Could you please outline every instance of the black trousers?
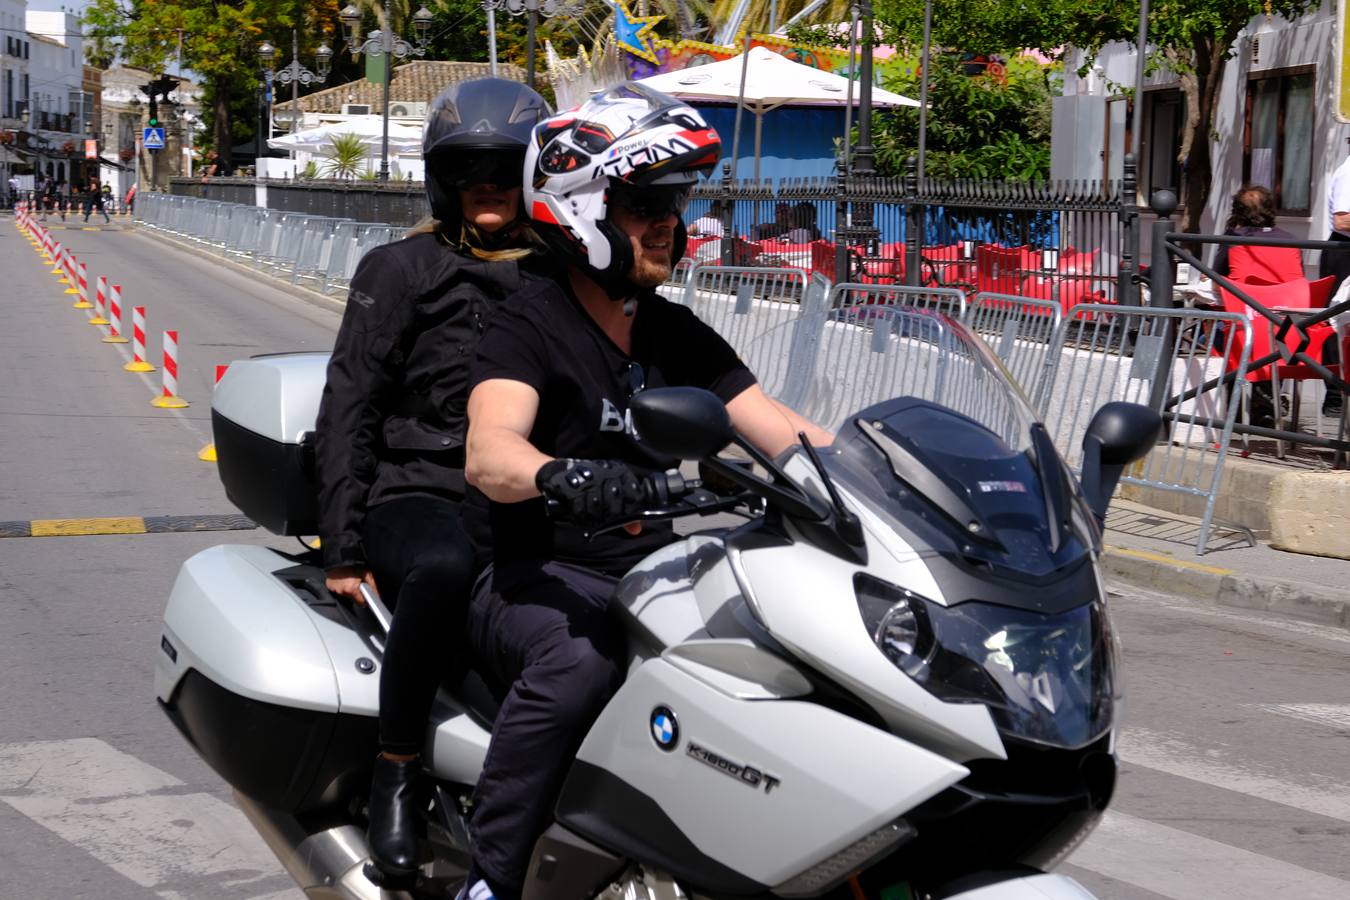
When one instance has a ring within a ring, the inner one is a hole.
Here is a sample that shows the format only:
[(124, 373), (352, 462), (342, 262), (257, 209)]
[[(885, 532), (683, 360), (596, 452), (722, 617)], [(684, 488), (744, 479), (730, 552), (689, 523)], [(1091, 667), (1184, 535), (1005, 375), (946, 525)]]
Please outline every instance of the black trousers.
[(367, 557), (383, 601), (392, 608), (393, 615), (380, 678), (379, 714), (381, 750), (394, 754), (420, 753), (425, 743), (430, 710), (440, 681), (453, 657), (455, 645), (463, 646), (463, 617), (473, 585), (475, 570), (472, 550), (462, 526), (458, 503), (429, 497), (410, 497), (390, 500), (372, 507), (367, 513), (364, 536)]
[(549, 825), (562, 784), (576, 752), (595, 719), (622, 682), (625, 646), (622, 629), (606, 611), (618, 580), (586, 569), (552, 561), (513, 562), (486, 570), (477, 582), (468, 615), (468, 634), (479, 665), (502, 686), (510, 685), (500, 709), (475, 796), (472, 823), (474, 867), (487, 879), (499, 900), (518, 900), (535, 841)]

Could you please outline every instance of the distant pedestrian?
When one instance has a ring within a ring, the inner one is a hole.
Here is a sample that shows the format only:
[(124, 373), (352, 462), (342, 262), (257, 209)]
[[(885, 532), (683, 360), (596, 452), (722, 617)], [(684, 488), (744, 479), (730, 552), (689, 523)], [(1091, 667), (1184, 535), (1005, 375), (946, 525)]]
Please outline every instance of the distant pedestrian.
[(91, 212), (95, 207), (103, 216), (106, 224), (110, 222), (110, 218), (105, 208), (102, 188), (97, 178), (92, 178), (88, 185), (83, 208), (83, 221), (88, 223)]
[(124, 198), (123, 203), (127, 213), (129, 215), (134, 213), (134, 206), (137, 190), (137, 184), (132, 184), (129, 188)]
[(8, 204), (10, 208), (14, 208), (17, 203), (20, 187), (20, 182), (17, 174), (12, 174), (8, 180)]
[(201, 180), (202, 186), (202, 196), (207, 198), (209, 189), (208, 185), (211, 179), (216, 176), (227, 177), (233, 173), (227, 163), (220, 159), (218, 154), (214, 149), (207, 152), (206, 161)]

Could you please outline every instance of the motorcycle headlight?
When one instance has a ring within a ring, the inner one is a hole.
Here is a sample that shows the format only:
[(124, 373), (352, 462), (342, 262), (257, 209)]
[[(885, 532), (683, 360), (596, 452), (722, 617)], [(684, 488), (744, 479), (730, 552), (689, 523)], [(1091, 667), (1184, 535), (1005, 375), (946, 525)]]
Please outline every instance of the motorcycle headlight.
[(989, 707), (999, 728), (1010, 735), (1056, 746), (1074, 748), (1092, 741), (1112, 726), (1116, 659), (1105, 605), (1090, 597), (1082, 605), (1062, 613), (1044, 613), (969, 601), (947, 608), (915, 593), (861, 573), (855, 577), (855, 591), (862, 619), (878, 649), (899, 669), (938, 698), (950, 702), (980, 702)]

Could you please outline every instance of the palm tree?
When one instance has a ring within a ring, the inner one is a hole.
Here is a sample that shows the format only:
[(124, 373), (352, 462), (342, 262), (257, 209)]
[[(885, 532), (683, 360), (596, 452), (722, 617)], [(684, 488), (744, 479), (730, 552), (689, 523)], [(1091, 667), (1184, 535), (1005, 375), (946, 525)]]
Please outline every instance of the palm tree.
[(333, 136), (331, 150), (325, 154), (327, 161), (324, 167), (325, 175), (341, 178), (351, 178), (357, 176), (362, 169), (367, 153), (367, 149), (360, 136), (353, 133), (341, 133)]

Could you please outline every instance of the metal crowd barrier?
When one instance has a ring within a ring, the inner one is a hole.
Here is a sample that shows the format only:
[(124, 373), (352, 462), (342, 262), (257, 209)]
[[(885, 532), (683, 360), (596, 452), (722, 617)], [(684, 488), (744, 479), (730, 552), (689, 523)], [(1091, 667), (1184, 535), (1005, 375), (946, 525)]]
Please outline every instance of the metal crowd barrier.
[(1060, 325), (1063, 319), (1063, 307), (1054, 301), (1025, 298), (1004, 294), (983, 293), (975, 295), (967, 309), (964, 323), (986, 342), (1024, 392), (1036, 413), (1043, 415), (1049, 387), (1053, 382), (1060, 357)]
[(326, 294), (345, 288), (364, 254), (371, 248), (395, 240), (404, 230), (393, 225), (260, 208), (252, 205), (149, 192), (136, 200), (136, 220), (144, 227), (169, 233), (207, 248), (221, 256), (241, 261), (296, 284), (305, 283)]
[[(1047, 401), (1043, 417), (1058, 449), (1076, 472), (1081, 469), (1082, 436), (1095, 411), (1107, 402), (1123, 400), (1150, 406), (1163, 416), (1167, 433), (1146, 459), (1129, 470), (1121, 481), (1205, 498), (1197, 545), (1197, 555), (1204, 554), (1214, 520), (1214, 510), (1238, 405), (1222, 380), (1225, 372), (1235, 373), (1238, 384), (1245, 380), (1251, 342), (1251, 322), (1241, 314), (1180, 309), (1079, 305), (1059, 329), (1059, 364), (1045, 394)], [(1234, 334), (1241, 338), (1241, 352), (1228, 357)], [(1243, 526), (1225, 522), (1225, 526), (1243, 532), (1254, 545), (1254, 536)]]
[[(1066, 319), (1061, 306), (1050, 301), (999, 294), (979, 294), (969, 301), (957, 290), (847, 284), (830, 287), (798, 270), (760, 270), (700, 265), (690, 269), (683, 300), (738, 351), (768, 393), (822, 425), (836, 428), (847, 414), (896, 396), (923, 396), (990, 422), (1007, 421), (1009, 437), (1022, 433), (1017, 411), (985, 408), (1003, 395), (986, 387), (989, 369), (959, 350), (949, 322), (964, 321), (1021, 387), (1071, 467), (1081, 466), (1081, 440), (1092, 415), (1107, 401), (1126, 400), (1152, 406), (1168, 421), (1168, 434), (1145, 461), (1131, 469), (1124, 481), (1205, 498), (1196, 553), (1204, 553), (1215, 521), (1213, 513), (1238, 406), (1222, 377), (1244, 383), (1252, 324), (1242, 315), (1216, 312), (1079, 304)], [(1226, 354), (1240, 342), (1242, 353)]]

